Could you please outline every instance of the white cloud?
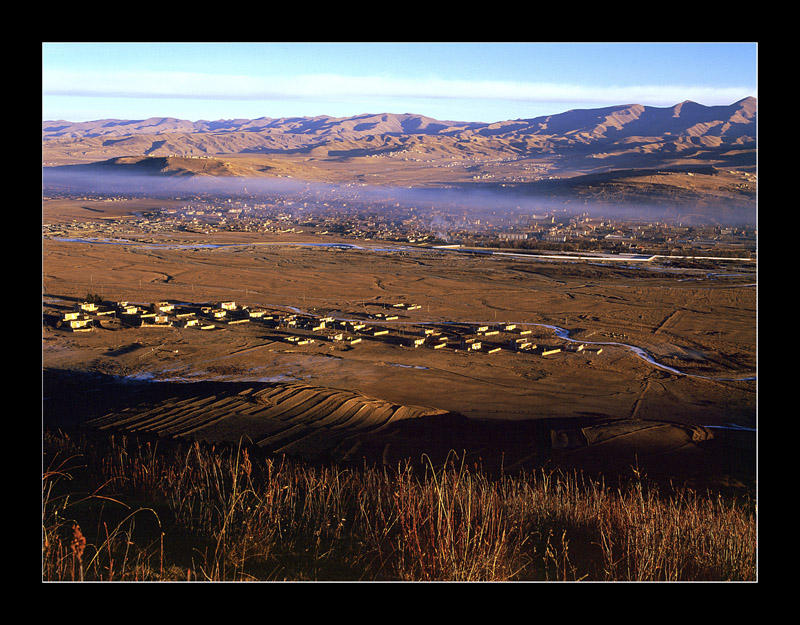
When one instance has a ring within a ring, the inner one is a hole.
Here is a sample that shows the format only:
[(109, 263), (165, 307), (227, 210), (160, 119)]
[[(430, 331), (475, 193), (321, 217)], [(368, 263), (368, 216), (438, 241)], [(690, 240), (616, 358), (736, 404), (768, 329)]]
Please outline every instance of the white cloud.
[(729, 104), (754, 93), (746, 87), (714, 87), (691, 85), (590, 86), (565, 84), (480, 80), (453, 80), (434, 78), (412, 79), (371, 76), (362, 77), (328, 74), (314, 74), (295, 76), (258, 77), (238, 75), (217, 75), (198, 73), (133, 71), (115, 72), (76, 72), (43, 70), (43, 94), (94, 97), (179, 98), (202, 99), (250, 100), (350, 98), (379, 98), (406, 99), (417, 98), (531, 102), (569, 102), (577, 105), (595, 106), (636, 103), (655, 106), (668, 106), (689, 99), (708, 105)]

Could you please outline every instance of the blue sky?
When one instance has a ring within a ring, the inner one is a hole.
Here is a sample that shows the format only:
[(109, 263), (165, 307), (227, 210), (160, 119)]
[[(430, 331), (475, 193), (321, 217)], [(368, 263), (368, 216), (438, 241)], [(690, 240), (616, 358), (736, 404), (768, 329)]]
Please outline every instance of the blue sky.
[(307, 43), (231, 42), (199, 43), (43, 42), (42, 47), (42, 120), (144, 119), (151, 117), (174, 117), (191, 120), (329, 115), (339, 117), (370, 113), (416, 113), (444, 120), (489, 122), (533, 117), (576, 109), (635, 103), (663, 108), (689, 99), (708, 106), (730, 104), (746, 96), (757, 96), (757, 46), (756, 42), (672, 43), (401, 42)]

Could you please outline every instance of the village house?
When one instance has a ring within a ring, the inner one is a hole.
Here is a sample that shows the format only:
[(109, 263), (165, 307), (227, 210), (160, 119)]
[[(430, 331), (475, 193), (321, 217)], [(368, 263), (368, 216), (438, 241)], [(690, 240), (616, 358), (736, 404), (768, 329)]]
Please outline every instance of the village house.
[(118, 313), (125, 315), (135, 315), (138, 311), (138, 307), (127, 302), (119, 302), (117, 305)]
[(509, 348), (513, 351), (531, 350), (536, 348), (537, 346), (528, 340), (523, 338), (513, 339), (509, 341)]
[(140, 327), (145, 328), (163, 328), (172, 327), (172, 322), (167, 314), (159, 313), (151, 313), (153, 314), (142, 315), (142, 322)]
[(540, 356), (544, 356), (553, 354), (558, 353), (562, 351), (561, 347), (555, 346), (543, 346), (537, 349)]
[(92, 318), (78, 311), (62, 313), (60, 320), (56, 323), (57, 327), (66, 329), (75, 332), (83, 331), (83, 332), (92, 330)]
[(175, 311), (174, 316), (177, 320), (182, 321), (189, 320), (195, 318), (196, 316), (195, 312), (191, 311), (185, 311), (181, 312)]
[(239, 317), (237, 318), (230, 318), (227, 320), (227, 324), (229, 325), (233, 325), (251, 322), (249, 317)]

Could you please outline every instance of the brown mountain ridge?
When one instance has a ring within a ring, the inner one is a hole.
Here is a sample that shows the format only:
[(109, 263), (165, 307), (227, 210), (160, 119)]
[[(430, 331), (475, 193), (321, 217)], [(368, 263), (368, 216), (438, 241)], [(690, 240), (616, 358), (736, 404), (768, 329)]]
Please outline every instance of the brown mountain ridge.
[(749, 97), (729, 106), (705, 106), (688, 101), (668, 108), (628, 105), (594, 109), (575, 110), (536, 118), (489, 123), (438, 121), (421, 115), (403, 114), (360, 115), (346, 118), (327, 117), (202, 121), (192, 122), (171, 118), (153, 118), (145, 120), (103, 120), (88, 122), (45, 121), (41, 128), (46, 153), (93, 151), (101, 158), (135, 154), (162, 156), (170, 155), (193, 156), (209, 154), (302, 151), (323, 147), (329, 152), (359, 146), (367, 152), (407, 148), (416, 144), (454, 149), (460, 143), (475, 143), (473, 151), (483, 146), (489, 151), (519, 156), (530, 152), (590, 146), (620, 147), (632, 143), (670, 145), (676, 150), (697, 147), (754, 147), (756, 131), (756, 99)]
[(186, 178), (291, 178), (302, 181), (374, 186), (479, 188), (581, 201), (666, 202), (682, 204), (723, 205), (750, 210), (755, 208), (757, 101), (752, 96), (727, 106), (706, 106), (689, 101), (663, 108), (635, 104), (572, 110), (553, 115), (489, 123), (442, 121), (416, 114), (365, 114), (341, 119), (328, 116), (188, 121), (172, 118), (136, 120), (100, 120), (91, 122), (43, 121), (43, 161), (47, 171), (70, 172), (63, 165), (92, 165), (89, 170)]

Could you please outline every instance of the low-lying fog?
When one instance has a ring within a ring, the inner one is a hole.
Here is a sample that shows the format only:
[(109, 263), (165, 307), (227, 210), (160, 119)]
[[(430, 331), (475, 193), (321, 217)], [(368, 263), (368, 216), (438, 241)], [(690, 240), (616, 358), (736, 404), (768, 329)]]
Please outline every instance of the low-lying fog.
[(416, 208), (420, 217), (434, 213), (438, 216), (469, 217), (471, 222), (483, 215), (487, 217), (522, 215), (544, 216), (549, 214), (584, 215), (599, 218), (669, 223), (688, 222), (693, 225), (754, 226), (756, 222), (756, 207), (729, 206), (717, 209), (705, 207), (694, 209), (662, 203), (649, 206), (629, 203), (588, 203), (581, 198), (568, 199), (522, 193), (512, 188), (492, 190), (460, 187), (438, 188), (410, 188), (312, 183), (286, 178), (233, 178), (186, 176), (149, 176), (86, 172), (84, 167), (43, 167), (43, 191), (45, 195), (57, 193), (156, 198), (192, 201), (200, 199), (210, 201), (238, 200), (247, 203), (270, 202), (278, 198), (309, 203), (336, 203), (339, 211), (349, 208), (354, 211), (387, 209), (393, 207)]

